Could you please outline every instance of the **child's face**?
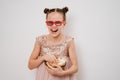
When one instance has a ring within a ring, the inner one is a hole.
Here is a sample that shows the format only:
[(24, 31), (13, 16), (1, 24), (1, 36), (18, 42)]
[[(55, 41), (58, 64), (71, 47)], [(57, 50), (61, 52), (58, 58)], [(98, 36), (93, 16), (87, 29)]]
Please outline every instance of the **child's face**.
[(51, 12), (50, 14), (49, 12), (47, 19), (46, 24), (50, 33), (51, 36), (56, 37), (63, 32), (61, 30), (65, 25), (65, 21), (63, 21), (63, 14), (56, 12)]

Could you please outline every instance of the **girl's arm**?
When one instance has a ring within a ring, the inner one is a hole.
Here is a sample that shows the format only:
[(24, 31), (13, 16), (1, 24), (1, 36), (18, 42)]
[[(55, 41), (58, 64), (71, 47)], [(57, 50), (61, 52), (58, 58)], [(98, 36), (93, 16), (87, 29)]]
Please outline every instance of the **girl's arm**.
[(39, 58), (40, 52), (40, 45), (36, 40), (34, 47), (34, 48), (28, 62), (28, 68), (31, 70), (38, 67), (44, 60), (43, 57), (40, 56)]
[(78, 65), (76, 53), (74, 42), (72, 39), (69, 49), (69, 56), (71, 60), (72, 64), (72, 66), (67, 70), (62, 70), (62, 69), (59, 65), (55, 67), (58, 67), (56, 68), (50, 68), (46, 66), (47, 71), (51, 74), (55, 76), (64, 76), (73, 74), (77, 72), (78, 70)]
[(40, 56), (40, 45), (38, 41), (36, 41), (34, 47), (34, 48), (30, 57), (29, 60), (28, 64), (28, 68), (32, 70), (32, 69), (36, 68), (41, 65), (41, 63), (45, 62), (43, 61), (53, 62), (57, 62), (56, 57), (54, 55), (46, 54), (42, 56)]
[(70, 44), (69, 51), (69, 56), (71, 60), (72, 64), (72, 65), (68, 70), (64, 71), (64, 75), (70, 75), (77, 72), (78, 70), (78, 62), (76, 52), (74, 41), (74, 39), (73, 39)]

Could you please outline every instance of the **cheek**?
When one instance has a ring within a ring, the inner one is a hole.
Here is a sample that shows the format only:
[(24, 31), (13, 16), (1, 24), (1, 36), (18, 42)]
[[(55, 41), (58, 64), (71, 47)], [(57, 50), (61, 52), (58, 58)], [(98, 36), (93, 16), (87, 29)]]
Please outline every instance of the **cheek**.
[(59, 30), (59, 32), (61, 32), (63, 28), (64, 27), (60, 27)]
[(59, 28), (62, 29), (65, 27), (65, 26), (64, 25)]
[(49, 26), (46, 27), (49, 29), (51, 29), (51, 27)]

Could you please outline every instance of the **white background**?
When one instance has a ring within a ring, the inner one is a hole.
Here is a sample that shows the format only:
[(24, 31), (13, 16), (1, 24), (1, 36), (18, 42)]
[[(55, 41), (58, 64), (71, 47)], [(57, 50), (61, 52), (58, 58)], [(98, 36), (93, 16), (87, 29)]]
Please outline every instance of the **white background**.
[(47, 29), (44, 22), (45, 22), (45, 15), (43, 12), (44, 8), (52, 8), (57, 7), (61, 8), (65, 6), (69, 6), (69, 11), (67, 14), (67, 24), (64, 33), (69, 35), (74, 36), (75, 40), (77, 53), (79, 62), (79, 71), (77, 75), (78, 79), (79, 80), (120, 80), (120, 0), (0, 0), (0, 80), (35, 80), (35, 77), (36, 69), (33, 70), (29, 70), (27, 66), (28, 60), (29, 57), (32, 51), (35, 39), (38, 35), (40, 35), (48, 33)]

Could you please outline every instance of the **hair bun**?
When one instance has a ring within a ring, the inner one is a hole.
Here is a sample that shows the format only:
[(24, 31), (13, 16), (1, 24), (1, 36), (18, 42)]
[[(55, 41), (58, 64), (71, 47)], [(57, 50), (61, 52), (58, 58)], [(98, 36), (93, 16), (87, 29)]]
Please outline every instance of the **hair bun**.
[(68, 11), (68, 7), (65, 7), (62, 9), (64, 13), (67, 13)]
[(49, 9), (47, 8), (46, 9), (45, 7), (44, 12), (46, 15), (49, 11)]

